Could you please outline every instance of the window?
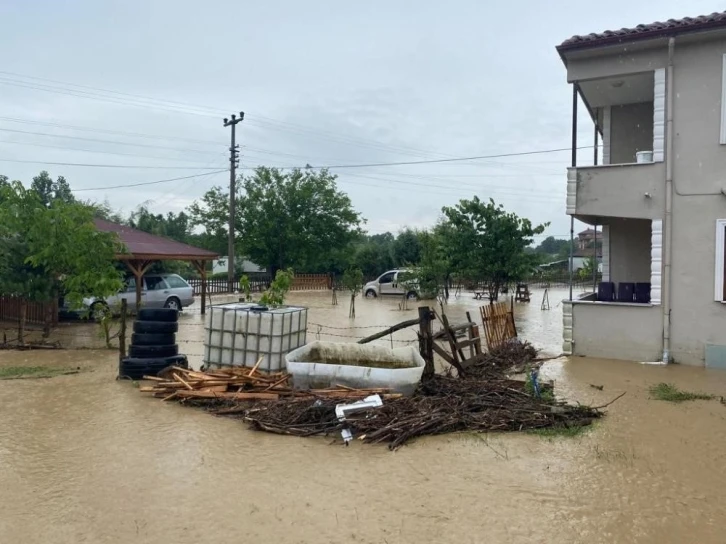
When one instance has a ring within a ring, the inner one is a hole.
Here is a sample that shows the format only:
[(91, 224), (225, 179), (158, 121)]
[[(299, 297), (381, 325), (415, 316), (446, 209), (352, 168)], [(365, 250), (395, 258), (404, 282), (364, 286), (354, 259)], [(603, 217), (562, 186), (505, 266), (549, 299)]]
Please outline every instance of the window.
[(392, 283), (395, 275), (395, 272), (389, 272), (380, 277), (379, 283), (382, 284)]
[(150, 291), (167, 289), (167, 286), (163, 278), (155, 276), (145, 278), (146, 285), (148, 290)]
[(127, 292), (135, 292), (136, 288), (136, 281), (135, 277), (130, 277), (125, 280), (125, 289), (123, 289)]
[(187, 288), (190, 286), (181, 277), (173, 275), (174, 276), (168, 276), (164, 278), (171, 289), (172, 288)]
[(724, 296), (726, 292), (724, 285), (726, 278), (725, 270), (726, 266), (726, 219), (717, 219), (716, 224), (715, 273), (715, 300), (719, 302), (726, 302)]

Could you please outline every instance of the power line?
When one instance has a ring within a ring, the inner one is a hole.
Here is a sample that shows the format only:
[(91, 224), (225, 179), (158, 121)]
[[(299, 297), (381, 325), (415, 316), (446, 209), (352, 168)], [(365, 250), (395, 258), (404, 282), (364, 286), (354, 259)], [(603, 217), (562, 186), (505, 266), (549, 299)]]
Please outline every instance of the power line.
[(91, 167), (104, 168), (138, 169), (169, 169), (192, 170), (197, 170), (209, 168), (208, 166), (200, 166), (196, 167), (188, 166), (158, 166), (136, 165), (99, 164), (77, 163), (40, 161), (0, 158), (0, 162), (22, 163), (29, 164), (35, 164), (59, 166)]
[(177, 148), (166, 146), (162, 146), (151, 144), (132, 143), (113, 140), (108, 140), (67, 135), (41, 132), (27, 131), (16, 129), (0, 128), (0, 131), (28, 135), (70, 139), (81, 141), (87, 141), (97, 143), (105, 143), (109, 144), (130, 146), (134, 147), (153, 148), (176, 151), (177, 152), (196, 153), (210, 156), (214, 154), (213, 152), (184, 148)]
[[(309, 165), (301, 166), (272, 166), (267, 168), (286, 169), (298, 169), (302, 170), (309, 169), (324, 169), (361, 168), (391, 166), (398, 166), (428, 164), (456, 162), (508, 157), (533, 155), (549, 153), (571, 151), (572, 148), (561, 148), (520, 152), (465, 157), (461, 157), (441, 159), (435, 159), (416, 161), (407, 161), (383, 163), (351, 164), (316, 166)], [(593, 146), (583, 146), (576, 149), (589, 149)]]
[(187, 176), (179, 177), (148, 182), (144, 182), (103, 187), (99, 187), (79, 189), (74, 190), (73, 192), (105, 190), (134, 187), (153, 185), (182, 180), (212, 175), (228, 171), (224, 168), (223, 170), (219, 170)]
[(0, 140), (0, 143), (16, 145), (25, 145), (66, 150), (71, 151), (91, 153), (109, 154), (113, 155), (134, 157), (167, 160), (172, 160), (184, 162), (194, 162), (198, 159), (191, 160), (187, 159), (180, 159), (169, 157), (153, 156), (131, 153), (125, 153), (112, 151), (96, 150), (66, 146), (60, 146), (56, 145), (31, 142), (23, 142), (8, 140)]
[(226, 146), (226, 144), (209, 140), (203, 140), (171, 136), (153, 135), (142, 133), (120, 131), (65, 124), (54, 122), (49, 122), (0, 116), (0, 120), (17, 123), (46, 126), (69, 129), (79, 131), (84, 131), (141, 138), (183, 142), (219, 146)]

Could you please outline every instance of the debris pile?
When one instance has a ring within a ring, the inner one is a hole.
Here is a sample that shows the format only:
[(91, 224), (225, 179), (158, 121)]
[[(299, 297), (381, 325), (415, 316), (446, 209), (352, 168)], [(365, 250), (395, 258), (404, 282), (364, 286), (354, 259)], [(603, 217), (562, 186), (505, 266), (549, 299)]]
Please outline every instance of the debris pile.
[(485, 432), (492, 431), (518, 431), (551, 427), (575, 427), (588, 425), (604, 414), (599, 408), (567, 404), (553, 400), (538, 399), (525, 391), (524, 382), (501, 379), (461, 379), (438, 375), (422, 383), (414, 396), (390, 399), (379, 408), (353, 415), (340, 422), (334, 411), (339, 400), (310, 400), (294, 403), (282, 400), (260, 404), (240, 414), (254, 429), (296, 436), (328, 435), (348, 428), (356, 438), (369, 443), (386, 443), (394, 450), (416, 436), (440, 434), (461, 431)]
[[(387, 443), (392, 450), (419, 436), (458, 432), (518, 431), (556, 427), (565, 428), (586, 426), (603, 415), (602, 408), (568, 404), (553, 397), (551, 384), (540, 384), (533, 389), (531, 383), (504, 377), (514, 368), (537, 365), (537, 352), (529, 343), (509, 342), (490, 352), (479, 364), (468, 368), (463, 378), (437, 375), (420, 383), (413, 396), (408, 397), (383, 389), (356, 389), (339, 385), (326, 389), (297, 390), (292, 388), (290, 376), (283, 372), (269, 374), (258, 371), (259, 363), (251, 369), (237, 367), (200, 372), (174, 367), (167, 368), (157, 377), (147, 377), (155, 383), (140, 390), (158, 397), (205, 409), (214, 414), (241, 419), (257, 430), (287, 435), (302, 436), (341, 434), (346, 444), (353, 438), (369, 443)], [(355, 408), (347, 403), (357, 402)]]

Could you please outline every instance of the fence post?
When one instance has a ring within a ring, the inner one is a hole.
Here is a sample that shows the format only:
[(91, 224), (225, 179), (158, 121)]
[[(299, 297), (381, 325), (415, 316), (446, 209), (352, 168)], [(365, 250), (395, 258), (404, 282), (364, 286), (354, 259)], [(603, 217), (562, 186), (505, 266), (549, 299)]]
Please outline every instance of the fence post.
[(432, 313), (428, 306), (418, 307), (419, 317), (419, 349), (425, 363), (422, 379), (430, 379), (435, 374), (433, 348), (432, 319)]
[(126, 336), (127, 300), (122, 298), (121, 303), (120, 330), (119, 331), (119, 364), (126, 356)]
[(19, 315), (18, 338), (18, 343), (21, 347), (25, 345), (24, 339), (25, 335), (25, 326), (27, 305), (27, 301), (24, 297), (20, 297), (19, 302)]

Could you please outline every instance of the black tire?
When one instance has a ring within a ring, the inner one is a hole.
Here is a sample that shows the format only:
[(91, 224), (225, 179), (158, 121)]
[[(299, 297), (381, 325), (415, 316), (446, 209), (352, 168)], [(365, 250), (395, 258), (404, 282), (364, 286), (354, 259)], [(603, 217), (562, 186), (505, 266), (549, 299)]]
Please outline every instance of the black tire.
[(169, 297), (165, 303), (164, 308), (168, 309), (172, 309), (178, 312), (182, 310), (182, 305), (180, 300), (176, 297)]
[(188, 362), (186, 356), (182, 355), (168, 357), (151, 359), (145, 359), (129, 357), (123, 359), (119, 365), (119, 377), (127, 379), (138, 380), (142, 379), (145, 375), (154, 376), (169, 366), (178, 366), (184, 368), (188, 368)]
[(134, 333), (150, 334), (169, 333), (176, 333), (178, 330), (178, 322), (150, 321), (134, 321)]
[(377, 295), (374, 289), (369, 289), (365, 294), (366, 298), (377, 298)]
[(409, 300), (413, 300), (418, 299), (418, 296), (415, 291), (411, 291), (407, 293), (406, 298)]
[(151, 321), (172, 322), (176, 322), (178, 319), (178, 311), (173, 309), (163, 308), (143, 308), (138, 311), (137, 317), (137, 321)]
[(163, 345), (167, 346), (176, 344), (175, 335), (174, 333), (134, 333), (131, 337), (131, 344), (137, 346), (158, 346)]
[(129, 356), (133, 358), (160, 358), (178, 355), (178, 345), (131, 345), (129, 348)]

